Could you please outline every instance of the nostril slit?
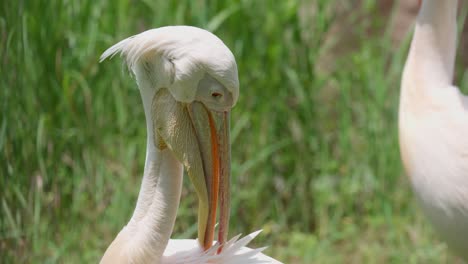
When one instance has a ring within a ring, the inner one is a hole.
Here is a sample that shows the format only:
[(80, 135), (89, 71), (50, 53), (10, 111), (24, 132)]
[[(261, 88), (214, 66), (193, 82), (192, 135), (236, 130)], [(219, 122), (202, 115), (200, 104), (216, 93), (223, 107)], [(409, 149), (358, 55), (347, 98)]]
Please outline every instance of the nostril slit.
[(222, 97), (222, 94), (217, 92), (213, 92), (211, 95), (213, 96), (211, 97), (217, 98)]

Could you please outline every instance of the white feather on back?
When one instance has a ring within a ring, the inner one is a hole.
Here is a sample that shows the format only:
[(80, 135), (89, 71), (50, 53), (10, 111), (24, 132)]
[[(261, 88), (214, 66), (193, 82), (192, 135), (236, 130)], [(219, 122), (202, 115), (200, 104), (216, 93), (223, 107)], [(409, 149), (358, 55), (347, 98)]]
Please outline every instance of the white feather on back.
[(175, 99), (181, 102), (191, 102), (195, 99), (196, 87), (206, 73), (218, 81), (232, 93), (234, 104), (237, 100), (239, 92), (239, 85), (237, 67), (233, 54), (218, 37), (207, 31), (199, 28), (187, 26), (168, 26), (146, 31), (123, 40), (114, 45), (105, 51), (100, 58), (101, 61), (120, 53), (125, 59), (127, 65), (136, 76), (140, 88), (147, 86), (157, 89), (162, 88), (168, 88)]
[(207, 263), (214, 264), (218, 263), (229, 264), (255, 264), (259, 263), (272, 264), (280, 264), (282, 263), (269, 257), (261, 253), (266, 247), (255, 249), (244, 247), (249, 243), (262, 231), (260, 230), (250, 234), (239, 240), (240, 234), (226, 242), (220, 254), (216, 254), (217, 251), (220, 245), (216, 244), (204, 253), (197, 240), (188, 239), (176, 240), (170, 240), (165, 250), (164, 255), (162, 260), (162, 264), (203, 264)]

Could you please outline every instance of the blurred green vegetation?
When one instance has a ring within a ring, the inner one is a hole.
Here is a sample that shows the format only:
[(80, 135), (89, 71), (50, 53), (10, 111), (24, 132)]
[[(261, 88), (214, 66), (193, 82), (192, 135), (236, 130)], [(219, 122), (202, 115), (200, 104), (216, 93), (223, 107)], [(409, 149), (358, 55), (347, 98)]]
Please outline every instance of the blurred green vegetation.
[[(359, 22), (348, 26), (364, 39), (354, 51), (336, 59), (340, 69), (330, 74), (317, 74), (314, 69), (332, 22), (339, 18), (330, 8), (334, 1), (320, 0), (312, 1), (314, 10), (307, 23), (301, 23), (299, 9), (312, 6), (297, 0), (282, 1), (270, 0), (209, 1), (117, 0), (19, 0), (0, 2), (0, 263), (95, 263), (131, 215), (136, 201), (143, 169), (146, 141), (143, 109), (135, 83), (119, 60), (98, 64), (99, 55), (109, 46), (124, 38), (150, 28), (176, 24), (193, 25), (213, 31), (231, 48), (238, 62), (241, 90), (239, 101), (232, 114), (233, 168), (231, 234), (248, 233), (261, 228), (263, 232), (251, 246), (269, 245), (266, 253), (287, 263), (453, 263), (454, 259), (434, 234), (415, 203), (400, 164), (397, 139), (397, 113), (400, 75), (406, 54), (408, 39), (399, 50), (391, 47), (385, 21), (375, 15), (376, 1), (367, 0), (361, 13), (366, 16), (366, 23), (381, 33), (371, 38)], [(196, 230), (196, 202), (193, 189), (186, 180), (173, 237), (194, 237)], [(467, 73), (459, 69), (459, 82), (468, 83)]]

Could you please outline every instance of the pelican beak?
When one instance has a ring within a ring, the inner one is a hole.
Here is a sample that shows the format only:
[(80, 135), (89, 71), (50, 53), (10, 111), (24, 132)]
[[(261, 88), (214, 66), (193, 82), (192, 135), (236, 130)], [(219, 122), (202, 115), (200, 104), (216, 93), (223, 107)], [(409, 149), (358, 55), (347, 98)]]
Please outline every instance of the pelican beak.
[(228, 232), (230, 201), (230, 195), (229, 191), (230, 181), (230, 140), (229, 133), (230, 111), (213, 111), (206, 108), (206, 106), (199, 102), (194, 102), (188, 105), (189, 114), (195, 133), (198, 142), (204, 175), (192, 175), (192, 181), (202, 181), (202, 179), (193, 179), (203, 177), (204, 179), (208, 199), (199, 199), (199, 222), (198, 237), (200, 242), (205, 250), (209, 249), (213, 245), (217, 212), (218, 205), (220, 210), (219, 215), (218, 243), (222, 244), (226, 241)]
[(177, 102), (166, 89), (162, 89), (154, 95), (152, 109), (153, 113), (164, 113), (153, 115), (153, 127), (156, 136), (155, 140), (159, 149), (169, 147), (177, 158), (185, 167), (199, 198), (198, 219), (198, 239), (205, 250), (210, 248), (213, 244), (217, 211), (219, 206), (219, 217), (218, 242), (222, 245), (227, 239), (229, 220), (230, 198), (229, 190), (230, 174), (230, 146), (229, 127), (230, 111), (212, 111), (201, 102), (183, 103)]

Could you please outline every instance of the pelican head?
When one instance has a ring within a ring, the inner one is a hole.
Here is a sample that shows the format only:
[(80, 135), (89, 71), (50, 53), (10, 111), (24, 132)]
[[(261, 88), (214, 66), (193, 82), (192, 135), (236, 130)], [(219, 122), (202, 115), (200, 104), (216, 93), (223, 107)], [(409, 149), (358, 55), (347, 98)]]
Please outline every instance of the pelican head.
[(143, 99), (148, 131), (148, 141), (160, 150), (168, 148), (185, 168), (194, 186), (199, 199), (198, 220), (198, 239), (205, 250), (213, 245), (217, 210), (219, 205), (219, 228), (218, 239), (220, 243), (226, 242), (229, 217), (230, 140), (229, 135), (229, 127), (230, 111), (238, 99), (239, 89), (237, 66), (233, 55), (220, 39), (208, 31), (188, 26), (170, 26), (146, 31), (121, 41), (105, 51), (101, 57), (101, 61), (118, 53), (124, 57), (127, 65), (136, 78)]

